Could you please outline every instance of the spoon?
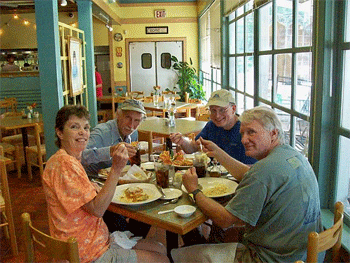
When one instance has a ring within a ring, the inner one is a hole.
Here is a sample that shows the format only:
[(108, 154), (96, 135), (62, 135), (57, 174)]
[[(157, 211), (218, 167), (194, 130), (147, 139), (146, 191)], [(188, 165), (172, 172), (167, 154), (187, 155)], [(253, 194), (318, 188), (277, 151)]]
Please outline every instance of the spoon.
[(159, 211), (158, 214), (163, 214), (172, 212), (176, 209), (173, 209), (169, 210)]
[(178, 202), (179, 198), (176, 198), (172, 199), (164, 203), (163, 205), (172, 204), (174, 204)]

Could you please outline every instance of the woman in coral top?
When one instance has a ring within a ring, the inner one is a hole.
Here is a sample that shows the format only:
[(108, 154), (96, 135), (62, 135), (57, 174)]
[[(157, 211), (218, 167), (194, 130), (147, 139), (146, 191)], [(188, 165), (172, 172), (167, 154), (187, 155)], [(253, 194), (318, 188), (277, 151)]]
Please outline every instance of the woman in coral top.
[(74, 237), (78, 240), (80, 262), (168, 262), (164, 246), (158, 243), (141, 240), (131, 249), (124, 249), (110, 239), (110, 235), (102, 217), (111, 201), (122, 170), (128, 160), (128, 153), (124, 145), (117, 146), (112, 155), (113, 162), (110, 173), (103, 187), (99, 189), (90, 182), (84, 169), (80, 162), (82, 152), (86, 146), (90, 135), (89, 114), (84, 106), (66, 105), (57, 112), (55, 129), (57, 138), (56, 143), (60, 149), (49, 159), (43, 174), (43, 186), (48, 205), (50, 233), (53, 237), (63, 240)]

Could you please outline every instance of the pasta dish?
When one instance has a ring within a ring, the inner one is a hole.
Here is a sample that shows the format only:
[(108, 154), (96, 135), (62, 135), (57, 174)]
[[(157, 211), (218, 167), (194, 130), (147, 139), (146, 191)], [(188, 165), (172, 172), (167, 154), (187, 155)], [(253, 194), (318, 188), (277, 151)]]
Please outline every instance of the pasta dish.
[(219, 183), (212, 187), (207, 188), (203, 190), (203, 194), (207, 196), (208, 197), (215, 196), (219, 196), (224, 194), (227, 193), (228, 189), (229, 188), (225, 185), (221, 183)]
[(184, 166), (192, 166), (193, 164), (193, 160), (189, 159), (186, 159), (184, 156), (184, 152), (182, 151), (177, 152), (172, 159), (170, 156), (170, 155), (169, 151), (163, 151), (160, 155), (159, 157), (162, 161), (165, 164), (169, 165)]
[(149, 199), (150, 197), (149, 195), (144, 192), (142, 188), (135, 186), (131, 186), (124, 190), (124, 192), (120, 199), (123, 202), (132, 203), (141, 202)]

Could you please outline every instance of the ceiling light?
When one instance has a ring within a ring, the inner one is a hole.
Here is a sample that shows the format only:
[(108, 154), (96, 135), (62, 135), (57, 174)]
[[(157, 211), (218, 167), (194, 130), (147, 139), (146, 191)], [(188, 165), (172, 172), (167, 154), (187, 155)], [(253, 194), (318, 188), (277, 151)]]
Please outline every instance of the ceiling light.
[(67, 6), (67, 0), (61, 0), (61, 6)]

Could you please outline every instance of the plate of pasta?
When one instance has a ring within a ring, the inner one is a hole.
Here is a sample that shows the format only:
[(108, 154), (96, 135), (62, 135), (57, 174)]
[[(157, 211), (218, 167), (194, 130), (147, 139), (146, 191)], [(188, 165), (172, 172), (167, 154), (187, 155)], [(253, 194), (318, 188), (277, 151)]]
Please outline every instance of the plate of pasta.
[[(230, 195), (234, 193), (238, 185), (239, 184), (231, 180), (225, 178), (205, 177), (204, 178), (200, 178), (199, 177), (198, 182), (202, 187), (202, 193), (208, 197), (215, 198), (222, 197)], [(187, 192), (186, 188), (182, 185), (182, 191)]]
[(130, 184), (125, 184), (117, 186), (112, 200), (113, 203), (125, 205), (140, 205), (152, 202), (158, 199), (162, 196), (154, 184), (146, 183), (134, 183)]

